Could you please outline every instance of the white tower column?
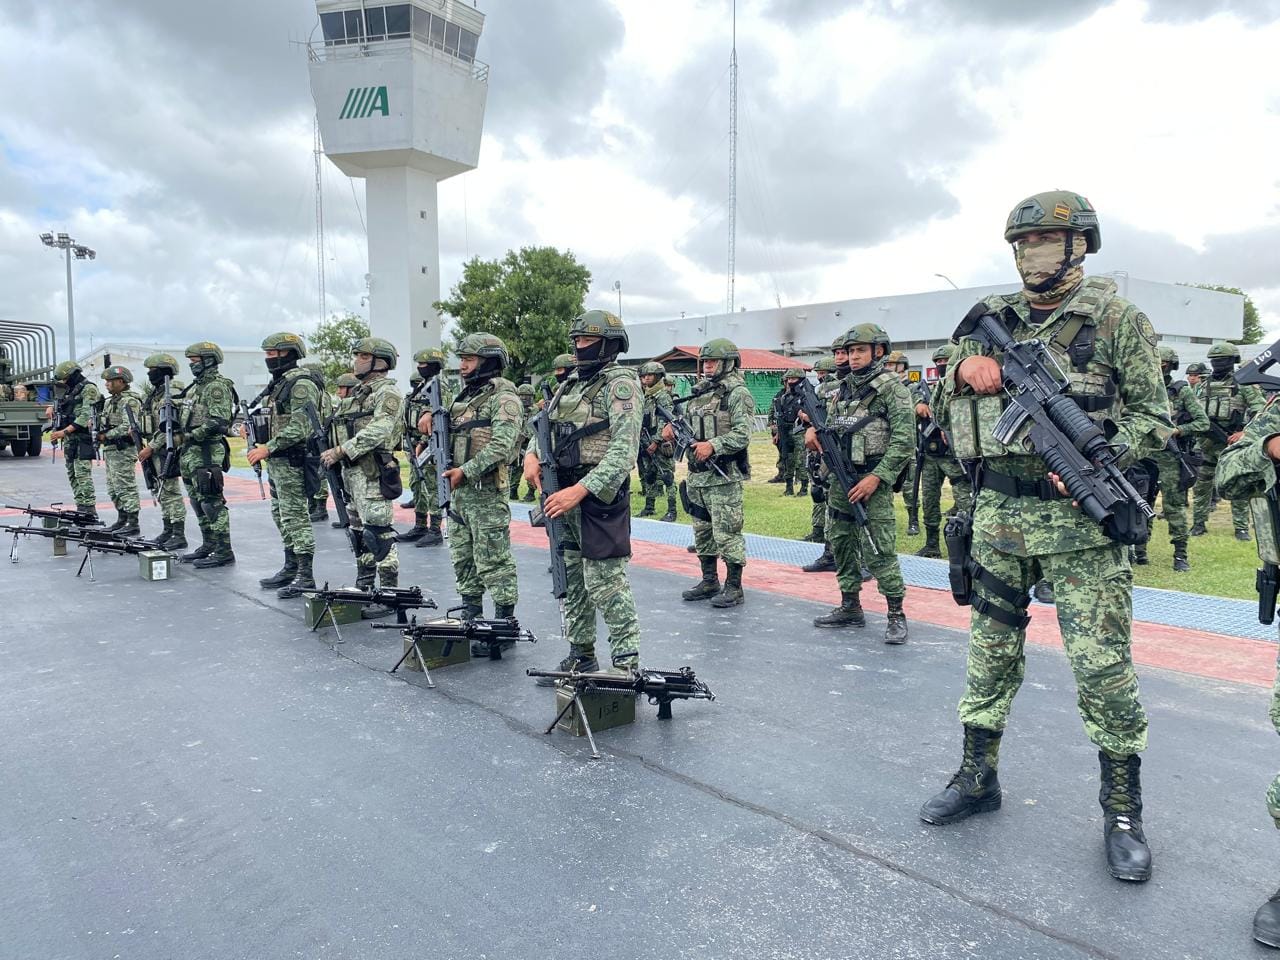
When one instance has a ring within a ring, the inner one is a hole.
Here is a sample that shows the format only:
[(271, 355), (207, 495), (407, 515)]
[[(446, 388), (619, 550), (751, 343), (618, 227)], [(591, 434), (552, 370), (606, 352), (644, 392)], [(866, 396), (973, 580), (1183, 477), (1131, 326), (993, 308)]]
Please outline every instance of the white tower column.
[(366, 173), (366, 191), (370, 285), (370, 329), (376, 335), (392, 341), (399, 354), (399, 379), (406, 380), (413, 368), (412, 357), (418, 350), (441, 343), (440, 319), (433, 305), (440, 298), (437, 199), (437, 182), (435, 176), (411, 167), (369, 168)]

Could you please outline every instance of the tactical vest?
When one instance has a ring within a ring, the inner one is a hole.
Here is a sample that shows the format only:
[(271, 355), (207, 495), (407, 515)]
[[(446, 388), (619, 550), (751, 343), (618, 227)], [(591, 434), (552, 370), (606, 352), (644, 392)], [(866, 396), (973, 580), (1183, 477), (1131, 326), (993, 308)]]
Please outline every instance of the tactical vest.
[(692, 399), (686, 406), (685, 412), (695, 437), (700, 441), (708, 441), (732, 431), (732, 420), (729, 401), (732, 386), (726, 386), (722, 381), (708, 392)]
[(1243, 427), (1245, 420), (1245, 402), (1239, 386), (1231, 376), (1223, 380), (1215, 380), (1211, 378), (1202, 382), (1204, 389), (1203, 403), (1210, 422), (1230, 433)]
[(504, 378), (494, 378), (473, 393), (465, 389), (454, 401), (449, 409), (450, 423), (451, 462), (456, 466), (461, 466), (477, 456), (492, 442), (492, 417), (478, 417), (479, 412), (503, 395), (515, 392), (514, 384)]
[[(127, 391), (121, 394), (108, 397), (105, 401), (99, 427), (99, 432), (108, 433), (120, 427), (129, 427), (128, 417), (125, 408), (125, 402), (129, 399), (138, 399), (136, 394), (131, 391)], [(126, 435), (104, 441), (104, 445), (117, 449), (122, 449), (134, 446), (133, 440), (127, 433)]]
[[(612, 364), (576, 390), (572, 381), (560, 396), (551, 414), (555, 459), (558, 466), (563, 468), (592, 467), (602, 461), (608, 449), (611, 437), (610, 425), (605, 407), (608, 397), (606, 389), (618, 378), (637, 379), (632, 370)], [(597, 409), (597, 401), (603, 392), (605, 397)], [(637, 381), (636, 386), (637, 395), (641, 392)]]
[(885, 405), (888, 401), (881, 400), (878, 410), (874, 409), (882, 391), (898, 381), (896, 374), (883, 370), (856, 387), (845, 379), (829, 401), (831, 411), (828, 417), (828, 426), (836, 433), (845, 454), (853, 466), (866, 466), (878, 461), (888, 450), (891, 428)]
[[(1085, 279), (1061, 312), (1033, 330), (1018, 337), (1021, 342), (1034, 338), (1041, 340), (1069, 381), (1067, 395), (1095, 421), (1106, 420), (1117, 404), (1116, 370), (1096, 358), (1095, 347), (1100, 325), (1106, 324), (1103, 334), (1109, 338), (1122, 323), (1130, 320), (1137, 312), (1135, 305), (1127, 304), (1123, 312), (1111, 318), (1106, 315), (1117, 291), (1115, 281), (1104, 277), (1090, 277)], [(993, 458), (1031, 452), (1027, 437), (1031, 422), (1026, 422), (1008, 446), (1001, 444), (994, 436), (994, 427), (1009, 402), (1005, 393), (990, 395), (954, 395), (948, 405), (954, 454), (961, 459)], [(1002, 315), (1011, 332), (1023, 323), (1012, 308), (1022, 299), (1020, 294), (988, 298), (987, 303)]]
[[(203, 425), (211, 419), (204, 397), (205, 389), (216, 381), (221, 381), (226, 387), (231, 395), (233, 411), (239, 404), (238, 395), (231, 380), (219, 374), (215, 374), (210, 380), (203, 382), (194, 382), (182, 392), (182, 397), (187, 401), (182, 408), (182, 429), (185, 434)], [(229, 419), (224, 435), (231, 436), (231, 424)]]
[[(82, 396), (91, 384), (83, 380), (64, 395), (57, 405), (58, 420), (55, 426), (62, 428), (69, 426), (74, 422), (76, 410), (80, 404)], [(92, 459), (94, 446), (90, 429), (77, 425), (74, 431), (63, 442), (68, 454), (74, 459)]]
[[(320, 395), (317, 399), (317, 415), (322, 411), (325, 388), (322, 378), (312, 371), (295, 368), (284, 374), (273, 388), (267, 402), (269, 410), (269, 427), (271, 436), (277, 436), (291, 418), (292, 410), (291, 398), (293, 390), (298, 380), (304, 378), (311, 380), (317, 387)], [(266, 441), (260, 437), (260, 442)]]
[[(142, 399), (142, 416), (140, 422), (144, 433), (149, 437), (154, 435), (163, 428), (161, 413), (164, 403), (164, 388), (152, 385), (151, 389)], [(177, 413), (177, 405), (176, 398), (184, 392), (184, 386), (179, 380), (170, 379), (170, 396), (175, 400), (175, 416)], [(176, 432), (179, 428), (180, 424), (179, 420), (175, 420), (174, 427)]]

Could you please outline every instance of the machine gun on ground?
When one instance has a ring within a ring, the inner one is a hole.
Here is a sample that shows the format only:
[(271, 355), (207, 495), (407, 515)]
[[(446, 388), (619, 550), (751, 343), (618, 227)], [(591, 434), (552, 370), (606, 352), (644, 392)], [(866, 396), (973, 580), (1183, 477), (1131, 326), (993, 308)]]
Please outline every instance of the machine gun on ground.
[(26, 525), (22, 526), (0, 525), (0, 530), (13, 534), (9, 558), (11, 562), (19, 562), (16, 550), (19, 538), (23, 536), (36, 536), (57, 541), (67, 541), (80, 544), (86, 551), (77, 573), (79, 577), (87, 564), (89, 568), (91, 581), (95, 579), (91, 556), (93, 551), (120, 554), (137, 554), (147, 550), (164, 551), (157, 542), (136, 538), (123, 538), (108, 532), (90, 527), (72, 527), (60, 526), (50, 527)]
[[(338, 523), (345, 529), (353, 554), (358, 560), (363, 551), (362, 536), (363, 530), (356, 530), (352, 528), (347, 507), (349, 497), (337, 466), (325, 466), (324, 470), (327, 483), (333, 500)], [(314, 404), (309, 402), (304, 405), (303, 410), (312, 426), (314, 441), (321, 451), (328, 449), (328, 435)]]
[(1050, 470), (1058, 477), (1085, 514), (1099, 524), (1110, 539), (1129, 545), (1144, 543), (1150, 536), (1149, 522), (1155, 512), (1117, 464), (1127, 449), (1111, 443), (1100, 425), (1091, 419), (1067, 394), (1071, 384), (1044, 342), (1034, 339), (1020, 343), (1013, 338), (1000, 319), (982, 302), (972, 308), (956, 330), (956, 338), (972, 337), (1003, 354), (1002, 371), (1003, 386), (1011, 401), (993, 428), (994, 437), (1009, 446), (1020, 429), (1029, 419), (1031, 444)]
[(545, 528), (548, 538), (551, 558), (552, 596), (557, 600), (560, 617), (562, 639), (567, 638), (565, 606), (568, 588), (567, 581), (567, 569), (564, 556), (565, 530), (563, 517), (546, 517), (545, 506), (548, 498), (562, 490), (553, 448), (553, 431), (550, 416), (565, 388), (563, 383), (553, 395), (549, 384), (545, 379), (542, 384), (544, 407), (530, 420), (537, 441), (540, 470), (540, 492), (538, 508), (530, 512), (531, 525)]
[(422, 644), (434, 641), (442, 645), (442, 657), (448, 657), (457, 643), (469, 644), (471, 655), (476, 655), (477, 647), (483, 648), (484, 655), (491, 660), (502, 660), (502, 650), (511, 648), (517, 642), (538, 642), (531, 631), (521, 628), (517, 618), (489, 619), (482, 618), (460, 619), (451, 616), (463, 608), (448, 609), (446, 617), (421, 623), (415, 619), (406, 626), (395, 624), (374, 624), (374, 629), (398, 629), (410, 645), (389, 672), (394, 674), (412, 653), (415, 657), (430, 687), (435, 687), (427, 665), (427, 657), (422, 648)]
[[(835, 432), (828, 424), (826, 410), (819, 400), (814, 385), (807, 381), (802, 381), (801, 406), (802, 410), (816, 434), (822, 458), (839, 489), (841, 502), (848, 505), (854, 523), (865, 530), (868, 524), (868, 515), (864, 503), (849, 503), (848, 494), (857, 484), (861, 478), (846, 457)], [(865, 539), (874, 553), (881, 553), (869, 531)], [(832, 502), (831, 494), (828, 494), (828, 503)]]
[[(153, 499), (153, 505), (158, 506), (158, 497), (160, 486), (160, 481), (155, 464), (152, 458), (148, 458), (141, 461), (141, 465), (144, 482)], [(132, 409), (128, 405), (124, 406), (129, 424), (129, 433), (136, 449), (140, 453), (146, 446), (146, 442)]]
[(698, 680), (691, 667), (686, 666), (675, 672), (644, 669), (619, 673), (599, 672), (547, 671), (530, 668), (525, 671), (528, 676), (554, 678), (573, 691), (573, 697), (560, 711), (544, 733), (549, 734), (569, 711), (576, 708), (589, 740), (592, 751), (592, 759), (599, 759), (599, 754), (581, 696), (585, 693), (597, 691), (602, 692), (629, 693), (647, 696), (649, 703), (658, 705), (658, 720), (668, 720), (672, 718), (671, 704), (674, 700), (701, 699), (712, 701), (716, 698), (705, 682)]
[(77, 509), (54, 509), (60, 506), (60, 502), (51, 504), (49, 508), (37, 508), (30, 505), (25, 507), (6, 503), (1, 505), (6, 508), (20, 511), (29, 517), (29, 524), (37, 518), (55, 521), (56, 525), (63, 527), (69, 526), (78, 528), (102, 526), (103, 522), (95, 513), (91, 513)]
[[(327, 582), (322, 588), (301, 591), (304, 596), (323, 600), (327, 614), (334, 627), (338, 642), (344, 642), (332, 610), (334, 604), (361, 606), (381, 605), (394, 610), (397, 620), (397, 624), (388, 626), (403, 626), (409, 624), (406, 611), (414, 609), (436, 609), (438, 604), (432, 599), (424, 597), (420, 587), (396, 588), (376, 588), (366, 589), (343, 587), (330, 588)], [(314, 633), (324, 622), (324, 615), (316, 618), (316, 624), (311, 628)]]

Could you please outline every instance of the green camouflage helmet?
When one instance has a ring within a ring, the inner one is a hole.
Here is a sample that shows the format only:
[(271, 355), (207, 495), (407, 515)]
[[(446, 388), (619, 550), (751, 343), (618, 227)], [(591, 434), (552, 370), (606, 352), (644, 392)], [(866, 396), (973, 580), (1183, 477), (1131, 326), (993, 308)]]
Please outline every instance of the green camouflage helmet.
[(433, 363), (443, 366), (445, 362), (445, 354), (442, 348), (436, 347), (427, 347), (415, 353), (413, 358), (415, 365), (425, 365)]
[(641, 365), (638, 372), (638, 376), (656, 376), (660, 378), (665, 378), (666, 374), (665, 368), (661, 363), (651, 360)]
[(805, 379), (806, 375), (805, 371), (797, 367), (789, 368), (783, 373), (783, 380), (794, 379)]
[(343, 388), (354, 388), (359, 386), (360, 380), (351, 372), (346, 372), (338, 376), (336, 383), (336, 387)]
[(891, 365), (901, 363), (909, 365), (909, 360), (905, 353), (899, 350), (893, 350), (886, 358), (886, 363)]
[(296, 334), (287, 332), (278, 332), (267, 336), (262, 342), (261, 350), (293, 351), (299, 360), (306, 356), (305, 342), (302, 337)]
[(116, 379), (121, 379), (127, 384), (133, 382), (133, 375), (129, 369), (121, 365), (114, 365), (103, 371), (102, 378), (105, 381)]
[(162, 368), (167, 368), (176, 373), (178, 369), (178, 360), (170, 354), (164, 353), (155, 353), (147, 357), (144, 361), (144, 366), (149, 369)]
[(1241, 355), (1237, 346), (1227, 341), (1218, 341), (1211, 346), (1207, 353), (1208, 359), (1231, 358), (1234, 362), (1239, 363), (1241, 359)]
[(455, 351), (460, 358), (467, 357), (496, 358), (501, 366), (505, 368), (509, 362), (509, 358), (506, 346), (498, 336), (487, 333), (473, 333), (464, 337)]
[(1171, 370), (1177, 370), (1179, 367), (1179, 356), (1173, 348), (1169, 347), (1164, 347), (1160, 349), (1160, 360), (1162, 364), (1169, 364)]
[(299, 365), (303, 369), (313, 373), (318, 374), (323, 378), (325, 373), (323, 364), (315, 361)]
[(535, 397), (535, 392), (533, 386), (528, 383), (522, 383), (517, 388), (517, 394), (523, 399), (530, 400)]
[(576, 363), (576, 359), (573, 354), (565, 353), (556, 356), (552, 364), (552, 369), (572, 369)]
[(72, 373), (82, 369), (76, 361), (68, 360), (58, 364), (54, 371), (54, 379), (58, 381), (64, 381), (71, 376)]
[(937, 348), (932, 355), (932, 359), (936, 366), (940, 363), (944, 364), (949, 363), (953, 356), (956, 349), (954, 345), (947, 343)]
[(225, 358), (219, 346), (209, 341), (201, 341), (191, 344), (184, 352), (185, 357), (198, 357), (216, 364), (221, 364)]
[(1194, 362), (1186, 368), (1187, 375), (1207, 376), (1209, 372), (1207, 366), (1201, 362)]
[(1081, 232), (1085, 235), (1087, 254), (1097, 253), (1101, 246), (1100, 227), (1096, 211), (1085, 197), (1070, 191), (1057, 190), (1040, 193), (1027, 198), (1013, 208), (1008, 217), (1004, 233), (1005, 241), (1011, 243), (1029, 233), (1053, 229)]
[(361, 339), (353, 344), (351, 349), (352, 355), (364, 353), (385, 361), (389, 370), (395, 369), (398, 358), (398, 353), (394, 345), (389, 341), (383, 338), (369, 336)]
[(816, 373), (834, 373), (836, 369), (836, 365), (833, 357), (829, 356), (823, 356), (814, 363), (813, 368)]
[(425, 382), (423, 377), (416, 371), (410, 375), (410, 384), (419, 384)]
[(892, 349), (891, 339), (885, 330), (877, 324), (871, 323), (862, 323), (854, 326), (836, 338), (832, 345), (833, 349), (843, 349), (856, 344), (869, 344), (873, 346), (884, 346), (887, 355)]
[(716, 338), (704, 344), (699, 352), (699, 360), (724, 360), (741, 361), (740, 352), (737, 346), (731, 341), (725, 338)]
[(578, 337), (601, 337), (606, 340), (621, 340), (621, 346), (618, 352), (626, 352), (629, 348), (629, 337), (621, 319), (608, 311), (600, 310), (590, 310), (577, 317), (572, 323), (569, 330), (570, 339)]

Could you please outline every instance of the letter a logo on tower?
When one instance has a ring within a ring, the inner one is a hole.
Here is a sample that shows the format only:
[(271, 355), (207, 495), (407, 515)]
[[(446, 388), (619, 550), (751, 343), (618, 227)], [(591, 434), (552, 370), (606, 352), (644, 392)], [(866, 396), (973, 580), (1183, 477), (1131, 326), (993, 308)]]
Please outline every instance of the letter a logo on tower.
[(376, 112), (385, 117), (390, 115), (387, 86), (350, 88), (339, 116), (340, 119), (361, 119), (370, 117)]

